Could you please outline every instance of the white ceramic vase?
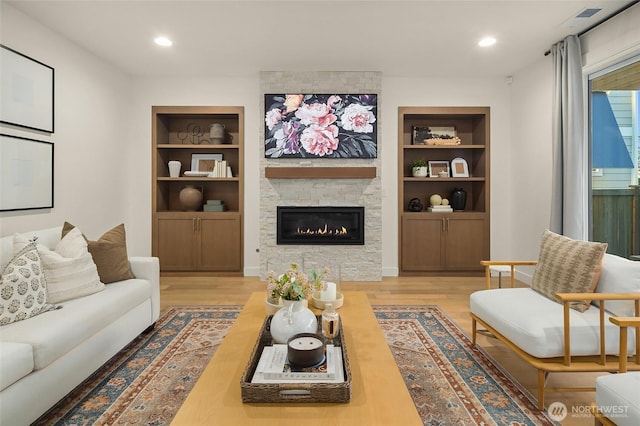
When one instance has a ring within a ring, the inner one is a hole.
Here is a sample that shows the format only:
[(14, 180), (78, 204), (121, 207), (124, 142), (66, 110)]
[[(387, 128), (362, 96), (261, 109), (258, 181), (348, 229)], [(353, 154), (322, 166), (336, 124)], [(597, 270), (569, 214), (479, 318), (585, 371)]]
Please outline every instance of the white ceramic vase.
[(292, 336), (299, 333), (317, 333), (317, 320), (316, 316), (308, 307), (308, 300), (303, 300), (299, 301), (283, 300), (283, 307), (278, 310), (274, 315), (271, 321), (270, 330), (272, 337), (275, 343), (286, 344), (288, 339)]
[(180, 161), (169, 161), (168, 164), (169, 171), (170, 175), (170, 177), (180, 177), (181, 163)]

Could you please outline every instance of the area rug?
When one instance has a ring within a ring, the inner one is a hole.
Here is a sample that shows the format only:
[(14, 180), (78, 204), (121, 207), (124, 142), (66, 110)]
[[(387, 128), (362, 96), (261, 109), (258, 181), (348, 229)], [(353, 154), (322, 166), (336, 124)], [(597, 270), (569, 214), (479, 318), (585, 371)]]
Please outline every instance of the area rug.
[[(36, 425), (115, 425), (119, 424), (168, 425), (175, 415), (239, 313), (241, 306), (179, 306), (165, 310), (152, 332), (138, 338), (37, 421)], [(375, 313), (418, 411), (425, 425), (554, 425), (544, 411), (538, 410), (532, 398), (480, 348), (472, 346), (469, 338), (437, 306), (375, 306)]]

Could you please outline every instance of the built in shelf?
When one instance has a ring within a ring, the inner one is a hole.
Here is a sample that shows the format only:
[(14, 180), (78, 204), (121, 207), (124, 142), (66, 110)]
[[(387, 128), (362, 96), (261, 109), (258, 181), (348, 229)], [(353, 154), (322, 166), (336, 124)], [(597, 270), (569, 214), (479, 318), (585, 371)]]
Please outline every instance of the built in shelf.
[(376, 167), (265, 167), (265, 177), (273, 179), (298, 179), (315, 178), (338, 179), (354, 179), (375, 178), (377, 174)]

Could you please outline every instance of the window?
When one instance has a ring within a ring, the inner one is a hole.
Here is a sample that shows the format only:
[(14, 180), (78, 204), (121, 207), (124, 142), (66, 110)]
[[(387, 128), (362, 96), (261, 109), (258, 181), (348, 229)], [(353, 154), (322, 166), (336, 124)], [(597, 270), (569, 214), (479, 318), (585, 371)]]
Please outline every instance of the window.
[(595, 73), (589, 77), (589, 118), (590, 154), (592, 171), (590, 184), (591, 192), (591, 240), (609, 243), (608, 252), (626, 257), (640, 254), (640, 148), (640, 121), (638, 111), (640, 100), (640, 56)]

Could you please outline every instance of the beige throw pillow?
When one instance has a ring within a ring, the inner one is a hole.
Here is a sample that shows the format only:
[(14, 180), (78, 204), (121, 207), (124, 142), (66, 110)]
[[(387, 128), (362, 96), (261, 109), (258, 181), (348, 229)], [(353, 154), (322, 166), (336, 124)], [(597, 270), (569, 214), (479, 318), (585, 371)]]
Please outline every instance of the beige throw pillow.
[[(78, 230), (71, 232), (59, 241), (54, 251), (41, 244), (37, 244), (37, 249), (40, 255), (47, 284), (47, 298), (50, 303), (57, 303), (78, 298), (104, 290), (104, 284), (100, 281), (95, 264), (87, 249), (87, 243)], [(26, 237), (16, 234), (14, 238), (14, 251), (22, 250), (29, 242)]]
[(47, 296), (47, 285), (40, 257), (35, 243), (31, 242), (22, 248), (6, 266), (0, 278), (0, 326), (26, 319), (56, 308), (55, 306), (48, 303)]
[[(91, 241), (84, 237), (88, 243), (88, 249), (97, 267), (98, 273), (102, 282), (106, 284), (118, 281), (135, 278), (130, 269), (128, 256), (126, 248), (126, 237), (124, 224), (121, 224), (104, 233), (97, 241)], [(62, 233), (63, 237), (75, 227), (66, 221), (63, 226)]]
[[(602, 267), (602, 260), (608, 245), (603, 243), (575, 240), (546, 230), (543, 234), (538, 262), (532, 278), (532, 288), (540, 293), (557, 302), (555, 293), (588, 293), (594, 291), (598, 281)], [(572, 308), (582, 312), (589, 308), (590, 299), (571, 303)]]

